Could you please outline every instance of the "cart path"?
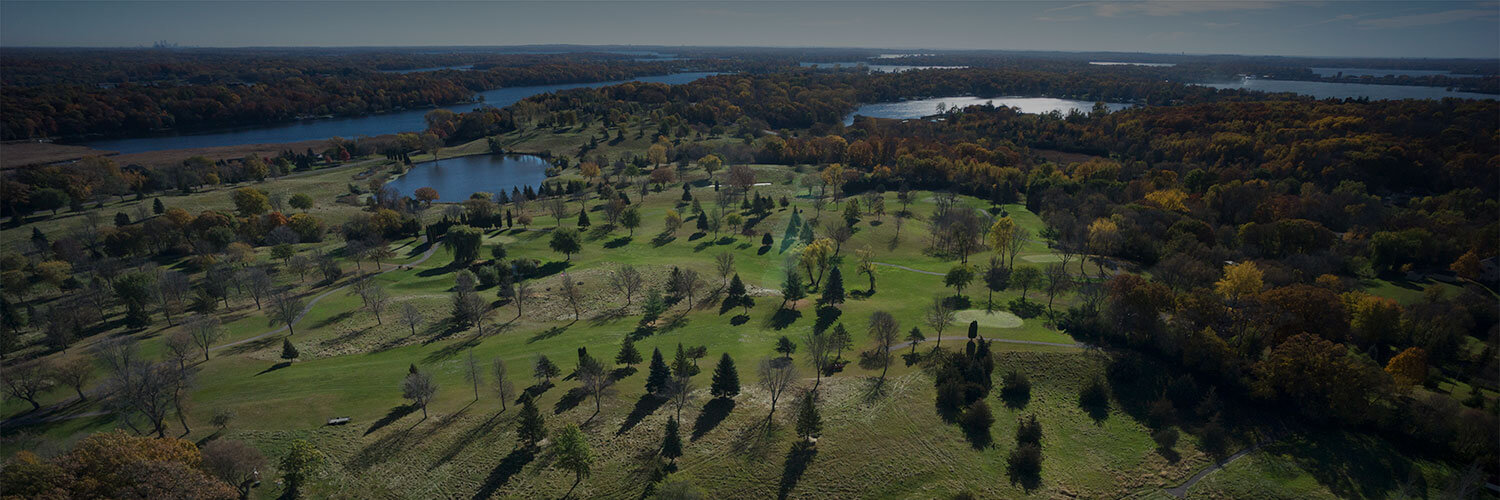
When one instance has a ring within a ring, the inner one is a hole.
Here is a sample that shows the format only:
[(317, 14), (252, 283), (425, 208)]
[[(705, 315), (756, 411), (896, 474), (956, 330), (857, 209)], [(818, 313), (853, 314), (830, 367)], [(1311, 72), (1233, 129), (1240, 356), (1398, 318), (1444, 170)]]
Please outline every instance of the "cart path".
[(1164, 490), (1169, 494), (1177, 498), (1184, 498), (1188, 490), (1198, 482), (1210, 474), (1223, 468), (1232, 462), (1261, 448), (1266, 445), (1271, 444), (1279, 440), (1282, 436), (1279, 435), (1270, 437), (1231, 455), (1225, 459), (1214, 464), (1198, 472), (1181, 485)]

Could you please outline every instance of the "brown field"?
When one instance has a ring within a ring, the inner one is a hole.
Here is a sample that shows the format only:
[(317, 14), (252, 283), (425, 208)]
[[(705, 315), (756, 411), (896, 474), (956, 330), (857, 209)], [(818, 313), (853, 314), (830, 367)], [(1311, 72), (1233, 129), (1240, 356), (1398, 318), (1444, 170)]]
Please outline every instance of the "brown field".
[(0, 169), (9, 169), (74, 160), (88, 156), (114, 154), (114, 151), (99, 150), (83, 146), (68, 145), (40, 142), (17, 141), (0, 144)]

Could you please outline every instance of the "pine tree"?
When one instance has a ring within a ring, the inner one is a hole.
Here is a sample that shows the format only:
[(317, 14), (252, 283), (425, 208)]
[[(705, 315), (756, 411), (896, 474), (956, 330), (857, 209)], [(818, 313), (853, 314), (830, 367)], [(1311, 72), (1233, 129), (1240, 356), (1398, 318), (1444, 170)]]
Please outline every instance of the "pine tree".
[(795, 353), (797, 345), (786, 336), (781, 336), (778, 340), (774, 349), (778, 353), (782, 354), (786, 359), (790, 359), (791, 354)]
[(653, 349), (653, 354), (648, 371), (648, 375), (645, 388), (648, 393), (659, 394), (667, 387), (671, 374), (670, 370), (665, 363), (662, 355), (659, 349)]
[(749, 296), (745, 286), (738, 274), (735, 274), (731, 281), (726, 297), (724, 300), (727, 306), (732, 307), (738, 306), (744, 308), (747, 315), (750, 309), (754, 306), (754, 299)]
[(547, 437), (547, 431), (544, 418), (537, 408), (533, 398), (529, 392), (523, 394), (522, 407), (520, 413), (517, 433), (519, 438), (526, 448), (532, 448), (539, 442)]
[(800, 275), (795, 267), (788, 269), (785, 274), (785, 278), (782, 285), (783, 299), (783, 307), (788, 302), (793, 303), (793, 309), (795, 309), (795, 303), (801, 299), (806, 297), (806, 291)]
[(616, 363), (625, 365), (629, 367), (642, 361), (642, 356), (636, 348), (632, 337), (627, 336), (618, 353), (615, 359)]
[(712, 377), (711, 394), (717, 398), (733, 398), (740, 392), (740, 385), (736, 367), (731, 356), (726, 352), (722, 356), (715, 369)]
[(672, 375), (677, 378), (682, 379), (693, 376), (693, 367), (682, 344), (678, 343), (676, 352), (672, 366)]
[(165, 207), (159, 198), (155, 198), (153, 204), (153, 213), (157, 215), (162, 215), (165, 211)]
[(664, 438), (661, 452), (661, 456), (675, 463), (675, 460), (682, 455), (682, 442), (680, 436), (680, 426), (678, 420), (674, 417), (669, 416), (669, 420), (666, 426)]
[(812, 441), (820, 435), (822, 427), (821, 418), (816, 405), (816, 391), (805, 391), (800, 399), (796, 425), (796, 430), (799, 436), (805, 440)]
[(693, 201), (693, 197), (690, 192), (690, 184), (684, 181), (683, 186), (683, 192), (681, 200), (685, 202)]
[(968, 327), (967, 336), (969, 339), (973, 339), (977, 338), (978, 332), (978, 325), (977, 321), (971, 321)]
[(513, 228), (514, 223), (511, 211), (507, 210), (506, 213), (506, 228)]
[(289, 340), (284, 338), (282, 348), (281, 358), (290, 361), (294, 360), (299, 357), (299, 352)]
[(586, 210), (581, 211), (576, 225), (580, 228), (586, 228), (590, 227), (591, 223), (588, 214)]
[(825, 305), (835, 305), (842, 304), (845, 299), (845, 295), (842, 280), (841, 272), (838, 266), (833, 266), (819, 301)]

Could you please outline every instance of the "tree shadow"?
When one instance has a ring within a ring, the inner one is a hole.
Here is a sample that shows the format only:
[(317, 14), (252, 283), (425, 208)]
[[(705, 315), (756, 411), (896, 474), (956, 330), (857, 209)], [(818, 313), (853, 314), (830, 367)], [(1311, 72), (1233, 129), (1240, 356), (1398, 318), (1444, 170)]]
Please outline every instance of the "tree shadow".
[(1180, 453), (1174, 449), (1168, 448), (1157, 447), (1155, 451), (1170, 463), (1175, 464), (1181, 459)]
[(693, 252), (700, 252), (704, 250), (713, 246), (713, 242), (709, 241), (704, 241), (697, 244), (693, 247)]
[(637, 372), (638, 370), (632, 366), (617, 368), (612, 371), (610, 376), (613, 381), (618, 381), (630, 376)]
[(234, 355), (250, 353), (271, 347), (279, 344), (283, 337), (281, 336), (272, 335), (261, 339), (232, 346), (226, 349), (226, 354)]
[(588, 320), (591, 326), (596, 327), (615, 322), (624, 318), (628, 315), (627, 307), (618, 307), (604, 310), (592, 317)]
[(745, 324), (750, 320), (750, 316), (743, 314), (733, 316), (730, 320), (731, 325), (735, 326), (739, 326)]
[(523, 393), (518, 396), (514, 404), (522, 404), (523, 398), (529, 396), (533, 398), (537, 398), (555, 385), (549, 382), (540, 382), (528, 387), (521, 392)]
[(814, 331), (823, 332), (841, 317), (842, 311), (836, 307), (828, 306), (820, 306), (816, 312), (816, 321), (814, 325)]
[(467, 430), (453, 441), (444, 452), (436, 461), (432, 467), (436, 467), (447, 463), (469, 446), (494, 431), (502, 420), (498, 418), (490, 418)]
[(778, 308), (768, 320), (765, 325), (775, 330), (782, 330), (788, 327), (802, 316), (802, 311), (783, 308)]
[(459, 354), (470, 348), (479, 344), (481, 339), (476, 335), (471, 335), (461, 341), (448, 344), (424, 357), (424, 363), (430, 363), (450, 358)]
[(764, 255), (770, 251), (772, 247), (770, 246), (761, 246), (757, 251), (757, 255)]
[(619, 248), (627, 245), (632, 242), (633, 238), (628, 236), (616, 238), (605, 243), (602, 247), (610, 249)]
[(478, 500), (491, 498), (499, 488), (508, 483), (509, 479), (520, 472), (529, 463), (533, 460), (534, 454), (531, 450), (519, 447), (514, 449), (499, 462), (486, 478), (479, 489), (471, 499)]
[(392, 408), (385, 416), (373, 423), (367, 429), (363, 435), (367, 436), (376, 431), (416, 411), (417, 407), (414, 405), (404, 404)]
[(567, 326), (555, 326), (542, 331), (541, 331), (527, 339), (527, 343), (531, 343), (552, 338), (561, 334), (567, 330)]
[[(990, 427), (985, 427), (966, 425), (961, 425), (965, 438), (975, 450), (982, 450), (988, 448), (993, 444), (993, 440)], [(982, 402), (975, 404), (983, 404)]]
[(695, 420), (692, 432), (689, 441), (695, 441), (714, 429), (731, 413), (737, 404), (735, 400), (728, 398), (714, 398), (705, 404)]
[(587, 392), (580, 387), (576, 387), (571, 389), (560, 398), (558, 402), (554, 405), (554, 414), (559, 414), (572, 409), (579, 405), (587, 396)]
[(657, 235), (651, 241), (651, 245), (658, 248), (675, 241), (676, 237), (674, 234), (664, 232)]
[(804, 441), (800, 440), (792, 446), (787, 454), (778, 492), (778, 498), (783, 499), (787, 498), (798, 482), (817, 453), (816, 447), (808, 444)]
[(560, 273), (572, 265), (566, 261), (552, 261), (538, 267), (531, 276), (531, 278), (538, 279), (546, 277)]
[(643, 395), (638, 399), (633, 408), (614, 435), (621, 435), (632, 429), (637, 425), (645, 418), (661, 407), (667, 400), (656, 395), (648, 393)]
[(275, 364), (269, 367), (262, 371), (255, 374), (257, 376), (279, 370), (291, 366), (292, 363), (289, 361), (284, 361)]
[(703, 232), (695, 232), (689, 236), (687, 241), (695, 241), (704, 237), (707, 234)]

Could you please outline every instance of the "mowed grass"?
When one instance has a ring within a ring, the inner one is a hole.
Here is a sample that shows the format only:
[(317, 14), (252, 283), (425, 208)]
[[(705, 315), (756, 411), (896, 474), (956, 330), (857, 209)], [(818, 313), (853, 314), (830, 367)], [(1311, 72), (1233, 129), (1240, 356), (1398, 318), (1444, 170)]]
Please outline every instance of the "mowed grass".
[(1241, 498), (1291, 499), (1348, 498), (1373, 499), (1384, 498), (1448, 498), (1444, 492), (1456, 479), (1457, 471), (1448, 465), (1423, 459), (1414, 459), (1396, 449), (1389, 443), (1375, 437), (1330, 429), (1318, 429), (1288, 436), (1239, 459), (1207, 477), (1188, 491), (1189, 497), (1222, 499)]

